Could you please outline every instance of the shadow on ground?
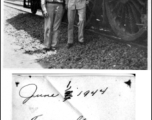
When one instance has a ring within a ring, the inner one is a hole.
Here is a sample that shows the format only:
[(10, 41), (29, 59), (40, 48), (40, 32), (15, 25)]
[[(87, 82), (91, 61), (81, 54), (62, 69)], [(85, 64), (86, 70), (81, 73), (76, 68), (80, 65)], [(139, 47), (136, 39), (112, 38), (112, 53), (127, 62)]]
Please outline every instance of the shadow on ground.
[[(26, 50), (25, 53), (26, 54), (32, 55), (37, 54), (44, 54), (43, 58), (39, 58), (36, 60), (43, 68), (54, 69), (132, 69), (136, 70), (140, 69), (147, 69), (147, 50), (137, 47), (130, 45), (129, 46), (125, 43), (117, 42), (119, 41), (114, 41), (110, 39), (96, 34), (88, 31), (85, 31), (85, 39), (86, 43), (87, 44), (83, 45), (78, 44), (77, 39), (77, 28), (75, 28), (74, 33), (74, 39), (75, 43), (73, 47), (69, 49), (66, 48), (67, 38), (67, 26), (66, 24), (62, 24), (60, 28), (60, 34), (59, 39), (58, 50), (56, 54), (49, 55), (45, 55), (46, 54), (41, 51), (41, 49), (34, 49), (35, 46), (39, 46), (43, 41), (43, 27), (44, 22), (42, 17), (31, 15), (33, 14), (24, 13), (26, 14), (19, 14), (16, 16), (6, 21), (10, 24), (17, 30), (16, 35), (20, 34), (20, 36), (24, 41), (31, 40), (32, 42), (30, 43), (33, 50)], [(21, 31), (25, 31), (22, 33), (26, 33), (29, 35), (21, 35), (23, 34), (19, 32)], [(35, 44), (35, 40), (40, 42), (40, 44)]]
[(18, 14), (18, 15), (12, 18), (7, 20), (8, 23), (12, 25), (15, 29), (19, 31), (22, 30), (26, 32), (33, 38), (40, 39), (38, 40), (43, 41), (43, 27), (44, 21), (43, 23), (43, 18), (38, 16), (27, 13), (21, 13), (23, 14)]

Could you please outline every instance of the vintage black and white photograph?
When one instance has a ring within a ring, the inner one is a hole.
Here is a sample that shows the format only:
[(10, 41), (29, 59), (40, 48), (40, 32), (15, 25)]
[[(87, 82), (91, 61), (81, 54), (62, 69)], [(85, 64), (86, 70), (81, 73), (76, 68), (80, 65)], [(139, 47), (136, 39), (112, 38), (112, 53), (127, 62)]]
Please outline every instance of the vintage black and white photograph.
[(134, 74), (95, 74), (91, 75), (85, 74), (25, 74), (13, 74), (12, 91), (12, 120), (135, 120), (135, 83), (136, 75)]
[(51, 69), (83, 69), (116, 70), (148, 70), (148, 42), (151, 39), (148, 39), (148, 0), (4, 0), (4, 7), (3, 5), (4, 13), (4, 32), (3, 45), (3, 67), (8, 68)]

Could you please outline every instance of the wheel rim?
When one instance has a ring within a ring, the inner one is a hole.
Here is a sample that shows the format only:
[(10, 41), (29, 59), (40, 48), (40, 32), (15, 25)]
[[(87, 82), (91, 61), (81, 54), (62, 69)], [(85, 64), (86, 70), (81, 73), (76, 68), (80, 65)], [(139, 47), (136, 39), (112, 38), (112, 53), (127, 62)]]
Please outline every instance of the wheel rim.
[(146, 6), (146, 2), (143, 0), (106, 0), (106, 9), (109, 22), (114, 32), (120, 37), (124, 40), (129, 41), (135, 40), (136, 39), (140, 37), (146, 30), (146, 20), (148, 19), (144, 19), (147, 13), (145, 12)]

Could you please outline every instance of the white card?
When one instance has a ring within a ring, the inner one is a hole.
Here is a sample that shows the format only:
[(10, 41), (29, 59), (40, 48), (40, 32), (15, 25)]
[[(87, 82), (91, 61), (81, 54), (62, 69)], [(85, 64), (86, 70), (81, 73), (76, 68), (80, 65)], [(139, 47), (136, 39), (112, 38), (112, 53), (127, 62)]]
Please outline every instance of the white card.
[(30, 75), (18, 75), (13, 75), (13, 120), (135, 120), (135, 75), (128, 75), (124, 76), (118, 75), (72, 75), (74, 76), (68, 75)]

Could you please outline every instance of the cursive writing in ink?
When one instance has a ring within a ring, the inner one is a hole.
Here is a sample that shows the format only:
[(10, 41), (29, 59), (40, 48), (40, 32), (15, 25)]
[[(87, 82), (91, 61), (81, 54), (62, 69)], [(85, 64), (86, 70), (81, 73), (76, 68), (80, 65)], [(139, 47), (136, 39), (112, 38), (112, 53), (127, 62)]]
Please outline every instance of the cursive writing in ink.
[(98, 90), (98, 89), (94, 91), (92, 91), (88, 90), (84, 92), (82, 91), (76, 95), (78, 96), (82, 95), (80, 94), (84, 95), (85, 98), (89, 93), (93, 96), (98, 92), (101, 92), (99, 93), (103, 94), (107, 91), (108, 87), (107, 88)]
[(93, 97), (98, 91), (98, 88), (96, 91), (92, 91), (91, 93)]
[[(57, 94), (38, 94), (36, 93), (38, 89), (37, 85), (35, 84), (28, 84), (24, 86), (19, 90), (19, 96), (22, 98), (24, 98), (23, 103), (24, 104), (28, 102), (31, 98), (46, 97), (56, 97), (60, 95), (56, 93)], [(102, 96), (108, 89), (108, 87), (104, 89), (97, 89), (92, 91), (92, 90), (81, 91), (77, 93), (77, 96), (80, 96), (87, 97), (88, 95), (95, 96), (95, 95), (100, 93)], [(65, 90), (64, 99), (63, 97), (63, 102), (65, 102), (67, 100), (71, 99), (73, 96), (73, 90), (70, 89), (72, 88), (71, 81), (69, 81), (66, 87), (68, 88)], [(26, 91), (29, 90), (31, 91)]]
[(39, 117), (43, 115), (39, 115), (34, 117), (30, 120), (35, 120)]
[(62, 102), (64, 102), (69, 99), (71, 99), (73, 91), (69, 90), (71, 89), (70, 83), (71, 85), (71, 81), (70, 80), (67, 86), (67, 90), (66, 88), (65, 93), (64, 101)]
[(90, 92), (90, 90), (89, 90), (85, 92), (84, 93), (84, 97), (86, 97)]
[(103, 94), (107, 91), (108, 87), (104, 90), (102, 89), (100, 90), (101, 94)]
[[(23, 104), (24, 104), (30, 100), (31, 98), (36, 97), (55, 97), (59, 96), (59, 94), (55, 94), (57, 95), (53, 94), (49, 95), (50, 94), (44, 94), (46, 95), (40, 94), (36, 94), (36, 92), (38, 88), (36, 84), (29, 84), (24, 86), (20, 89), (19, 94), (19, 96), (23, 98), (25, 98), (23, 102)], [(34, 88), (33, 91), (30, 92), (29, 95), (25, 95), (25, 93), (23, 91), (28, 88), (32, 88), (30, 87)]]
[(82, 116), (81, 116), (76, 120), (88, 120)]

